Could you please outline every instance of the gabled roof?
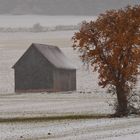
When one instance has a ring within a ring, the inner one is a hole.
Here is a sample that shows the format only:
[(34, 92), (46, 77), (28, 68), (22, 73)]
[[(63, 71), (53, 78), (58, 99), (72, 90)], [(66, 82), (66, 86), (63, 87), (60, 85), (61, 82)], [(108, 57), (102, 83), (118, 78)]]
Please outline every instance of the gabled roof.
[[(55, 46), (42, 44), (33, 43), (30, 47), (35, 47), (42, 55), (44, 57), (54, 66), (57, 68), (64, 69), (76, 69), (69, 59), (65, 56), (59, 48)], [(17, 62), (16, 63), (13, 67), (13, 68), (17, 66), (15, 65), (17, 65), (19, 60), (21, 61), (21, 58), (26, 56), (23, 55)], [(29, 49), (25, 52), (26, 53)]]

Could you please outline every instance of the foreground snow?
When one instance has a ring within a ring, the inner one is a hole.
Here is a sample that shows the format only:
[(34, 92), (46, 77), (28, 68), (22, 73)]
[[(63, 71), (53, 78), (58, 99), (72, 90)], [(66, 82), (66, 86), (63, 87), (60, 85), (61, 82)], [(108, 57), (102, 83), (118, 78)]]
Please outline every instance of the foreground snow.
[(0, 139), (3, 140), (10, 140), (12, 139), (17, 140), (21, 139), (40, 140), (44, 140), (48, 139), (55, 140), (88, 140), (92, 139), (94, 140), (98, 139), (111, 140), (139, 140), (140, 138), (140, 118), (135, 118), (131, 117), (133, 118), (113, 119), (109, 119), (85, 120), (76, 120), (50, 121), (42, 121), (38, 122), (38, 121), (31, 122), (5, 123), (1, 123), (0, 128), (1, 132), (0, 135)]
[[(126, 118), (109, 118), (95, 119), (94, 117), (89, 119), (85, 117), (85, 119), (70, 119), (72, 118), (66, 119), (61, 119), (61, 117), (67, 116), (86, 115), (84, 116), (92, 115), (99, 116), (112, 113), (112, 108), (106, 102), (113, 99), (108, 96), (102, 94), (102, 96), (97, 94), (91, 93), (78, 93), (75, 92), (71, 93), (53, 93), (49, 94), (45, 93), (41, 93), (31, 94), (32, 93), (24, 94), (12, 94), (0, 95), (0, 140), (12, 140), (10, 139), (17, 140), (21, 139), (28, 140), (26, 139), (35, 140), (44, 140), (48, 139), (53, 140), (96, 140), (100, 139), (111, 140), (140, 140), (140, 118), (133, 116)], [(48, 116), (51, 119), (47, 119)], [(44, 119), (37, 119), (42, 118)], [(55, 117), (55, 119), (52, 118)]]
[(107, 101), (112, 99), (108, 97), (106, 97), (103, 93), (102, 97), (98, 95), (90, 93), (90, 94), (77, 93), (73, 92), (75, 93), (53, 93), (49, 94), (45, 93), (41, 93), (37, 94), (38, 93), (33, 94), (29, 93), (17, 95), (18, 94), (4, 95), (0, 95), (0, 118), (6, 118), (25, 117), (32, 117), (51, 116), (71, 115), (77, 114), (80, 115), (94, 114), (94, 112), (97, 114), (103, 113), (101, 114), (108, 114), (112, 113), (111, 108), (112, 110), (111, 106), (110, 109)]

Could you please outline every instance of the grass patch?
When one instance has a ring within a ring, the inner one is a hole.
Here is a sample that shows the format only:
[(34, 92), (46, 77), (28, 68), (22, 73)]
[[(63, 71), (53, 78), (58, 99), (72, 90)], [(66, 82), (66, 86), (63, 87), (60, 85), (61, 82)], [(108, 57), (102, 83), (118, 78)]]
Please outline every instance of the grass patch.
[(70, 115), (54, 116), (45, 116), (29, 117), (22, 117), (6, 118), (0, 118), (0, 123), (6, 123), (21, 122), (35, 122), (48, 121), (52, 121), (67, 120), (73, 120), (88, 119), (99, 119), (112, 118), (112, 117), (109, 113), (108, 115), (106, 114), (95, 114), (93, 115)]

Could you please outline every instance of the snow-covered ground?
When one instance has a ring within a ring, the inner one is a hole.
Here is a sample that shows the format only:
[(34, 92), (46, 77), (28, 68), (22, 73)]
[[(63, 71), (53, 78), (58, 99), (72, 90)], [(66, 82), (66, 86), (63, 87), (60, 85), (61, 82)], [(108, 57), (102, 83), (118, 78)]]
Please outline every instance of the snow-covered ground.
[[(132, 116), (128, 118), (120, 118), (122, 119), (114, 118), (107, 118), (103, 115), (113, 113), (112, 108), (108, 103), (114, 99), (108, 94), (106, 94), (104, 90), (98, 87), (97, 81), (98, 73), (92, 73), (83, 66), (77, 55), (78, 55), (70, 46), (72, 45), (71, 40), (74, 31), (62, 31), (64, 32), (33, 33), (0, 33), (1, 36), (0, 41), (0, 140), (17, 140), (21, 139), (26, 140), (44, 140), (48, 139), (53, 140), (94, 140), (98, 139), (111, 140), (140, 140), (140, 118), (138, 117)], [(56, 45), (60, 46), (62, 50), (77, 67), (77, 91), (69, 93), (38, 93), (14, 94), (14, 73), (12, 67), (17, 60), (26, 50), (32, 42), (37, 43), (43, 43)], [(72, 115), (91, 116), (103, 116), (106, 118), (98, 119), (93, 118), (77, 119), (59, 119), (63, 116), (74, 116)], [(51, 118), (56, 117), (55, 119), (46, 119), (49, 117)], [(138, 89), (140, 84), (138, 82)], [(5, 120), (2, 122), (3, 119), (7, 119)], [(45, 118), (41, 120), (38, 119)]]
[(21, 139), (28, 140), (28, 139), (33, 140), (49, 140), (47, 139), (54, 140), (96, 140), (100, 139), (105, 140), (140, 140), (140, 118), (135, 118), (131, 117), (133, 118), (112, 119), (91, 119), (71, 120), (67, 120), (39, 121), (15, 122), (5, 123), (1, 123), (0, 128), (0, 139), (3, 140), (10, 140), (12, 139), (17, 140)]

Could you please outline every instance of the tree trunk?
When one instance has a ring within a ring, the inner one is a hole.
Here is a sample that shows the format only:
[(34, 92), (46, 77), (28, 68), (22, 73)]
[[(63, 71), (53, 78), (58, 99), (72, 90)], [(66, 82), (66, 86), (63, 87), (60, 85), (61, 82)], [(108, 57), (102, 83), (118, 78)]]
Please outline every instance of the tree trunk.
[(117, 86), (119, 87), (116, 87), (117, 99), (118, 103), (117, 110), (116, 114), (117, 112), (117, 115), (122, 116), (126, 116), (128, 113), (128, 102), (126, 93), (124, 89), (125, 88), (121, 86)]

